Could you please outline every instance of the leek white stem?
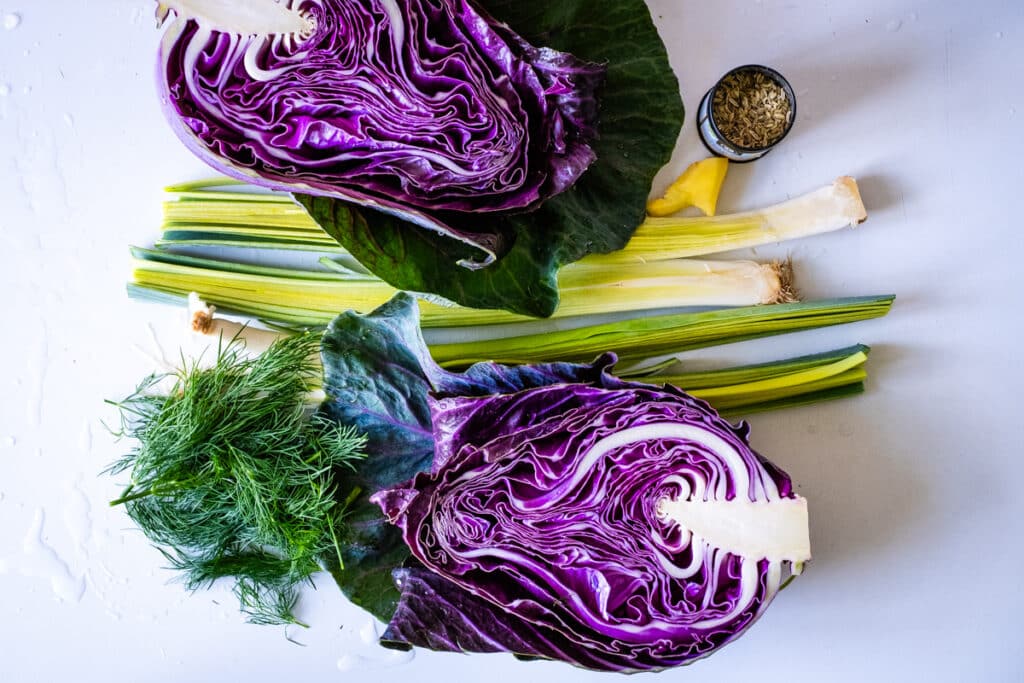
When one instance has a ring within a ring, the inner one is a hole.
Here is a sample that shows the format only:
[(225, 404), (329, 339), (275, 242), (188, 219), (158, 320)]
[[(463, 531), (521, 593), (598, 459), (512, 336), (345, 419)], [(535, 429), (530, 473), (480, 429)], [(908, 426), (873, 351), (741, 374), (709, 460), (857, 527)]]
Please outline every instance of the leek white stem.
[[(688, 306), (743, 306), (794, 302), (798, 300), (793, 283), (792, 263), (786, 261), (763, 264), (748, 260), (728, 261), (711, 261), (692, 259), (675, 259), (642, 264), (621, 264), (612, 269), (583, 262), (567, 265), (559, 273), (559, 288), (564, 302), (575, 308), (577, 290), (590, 292), (594, 300), (594, 313), (620, 309), (612, 303), (621, 297), (625, 311)], [(566, 314), (559, 311), (556, 316)]]
[[(705, 255), (819, 234), (857, 225), (867, 219), (867, 215), (855, 179), (842, 176), (827, 187), (761, 210), (710, 217), (648, 217), (623, 250), (608, 255), (591, 255), (573, 265), (604, 266), (626, 264), (640, 264)], [(178, 200), (165, 203), (165, 235), (179, 233), (170, 243), (189, 245), (188, 235), (202, 232), (204, 241), (216, 236), (222, 243), (237, 246), (276, 246), (294, 244), (342, 253), (342, 249), (301, 209), (288, 198), (280, 195), (249, 192), (219, 192), (209, 189), (234, 181), (213, 180), (179, 185), (167, 188)]]
[[(314, 326), (328, 324), (339, 312), (350, 309), (366, 312), (386, 302), (396, 290), (374, 277), (254, 266), (187, 257), (168, 252), (137, 249), (133, 285), (183, 296), (192, 291), (200, 291), (205, 299), (233, 312), (275, 322)], [(561, 270), (558, 279), (562, 302), (554, 317), (562, 318), (598, 314), (694, 306), (747, 306), (795, 301), (789, 263), (764, 265), (749, 261), (719, 262), (680, 259), (647, 264), (626, 263), (610, 267), (576, 263)], [(440, 304), (432, 300), (420, 301), (424, 327), (473, 326), (523, 321), (528, 318), (497, 310), (477, 310)]]
[[(201, 364), (211, 364), (216, 357), (214, 346), (226, 344), (233, 341), (243, 343), (246, 355), (254, 357), (263, 353), (276, 341), (289, 335), (283, 333), (261, 329), (227, 320), (215, 316), (215, 307), (204, 302), (197, 293), (191, 292), (188, 298), (190, 336), (185, 345), (187, 355)], [(311, 408), (319, 405), (326, 397), (325, 392), (314, 384), (305, 396), (305, 404)]]
[(855, 180), (850, 177), (840, 177), (831, 185), (802, 196), (761, 210), (711, 217), (684, 217), (648, 218), (640, 227), (624, 250), (610, 254), (587, 256), (581, 263), (604, 265), (627, 263), (642, 263), (706, 255), (736, 249), (752, 247), (829, 232), (860, 224), (866, 220), (867, 214)]
[(243, 342), (248, 353), (254, 355), (259, 355), (268, 349), (272, 343), (282, 337), (281, 333), (256, 328), (220, 318), (215, 317), (215, 307), (204, 302), (197, 293), (193, 292), (188, 295), (188, 308), (190, 327), (195, 339), (208, 343), (212, 338), (226, 343), (236, 339)]

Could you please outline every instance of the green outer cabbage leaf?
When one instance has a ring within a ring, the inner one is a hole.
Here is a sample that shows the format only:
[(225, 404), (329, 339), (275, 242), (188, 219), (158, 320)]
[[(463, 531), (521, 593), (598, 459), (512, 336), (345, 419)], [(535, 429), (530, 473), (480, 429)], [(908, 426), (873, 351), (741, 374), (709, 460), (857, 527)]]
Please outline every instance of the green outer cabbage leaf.
[(320, 343), (326, 398), (319, 411), (330, 421), (354, 428), (366, 437), (365, 456), (355, 474), (343, 475), (342, 490), (360, 489), (364, 494), (350, 506), (343, 537), (339, 538), (344, 568), (331, 556), (323, 558), (347, 598), (387, 623), (398, 604), (399, 594), (391, 575), (410, 555), (399, 530), (387, 522), (377, 505), (369, 502), (369, 495), (405, 482), (420, 472), (431, 470), (436, 453), (429, 399), (430, 392), (467, 396), (482, 396), (511, 393), (552, 384), (593, 382), (602, 378), (613, 359), (603, 356), (593, 365), (558, 363), (510, 367), (492, 363), (478, 363), (463, 373), (447, 372), (433, 361), (420, 331), (418, 305), (413, 297), (403, 292), (367, 316), (347, 311), (333, 320)]
[(480, 254), (467, 245), (394, 217), (329, 198), (295, 195), (313, 218), (371, 271), (398, 289), (435, 294), (463, 305), (478, 308), (501, 308), (521, 314), (547, 318), (558, 306), (557, 270), (591, 253), (606, 253), (623, 248), (643, 219), (653, 177), (670, 158), (685, 116), (678, 85), (666, 52), (644, 0), (562, 0), (555, 2), (488, 0), (481, 4), (497, 19), (506, 22), (527, 40), (571, 53), (584, 60), (608, 64), (607, 79), (600, 93), (600, 137), (594, 144), (598, 159), (575, 185), (531, 213), (470, 215), (460, 229), (500, 233), (512, 247), (495, 264), (475, 270), (458, 264), (478, 260)]

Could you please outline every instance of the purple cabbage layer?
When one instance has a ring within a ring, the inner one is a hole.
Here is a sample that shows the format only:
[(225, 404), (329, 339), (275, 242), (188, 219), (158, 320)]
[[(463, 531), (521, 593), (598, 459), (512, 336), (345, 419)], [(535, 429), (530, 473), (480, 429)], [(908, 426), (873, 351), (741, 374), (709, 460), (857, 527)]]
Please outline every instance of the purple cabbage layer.
[[(658, 500), (702, 489), (728, 499), (768, 500), (794, 497), (790, 478), (748, 447), (746, 426), (733, 427), (703, 402), (676, 390), (621, 382), (605, 375), (588, 384), (561, 384), (484, 397), (438, 396), (431, 405), (436, 446), (433, 470), (373, 497), (399, 529), (420, 565), (395, 571), (403, 597), (383, 639), (387, 643), (466, 652), (512, 652), (522, 656), (557, 659), (595, 670), (631, 672), (657, 670), (689, 663), (734, 640), (759, 617), (779, 588), (778, 567), (693, 543), (689, 535), (657, 514)], [(678, 438), (640, 439), (605, 450), (594, 447), (633, 428), (668, 424), (691, 425), (725, 441), (737, 454), (750, 484), (738, 491), (727, 459), (699, 441)]]
[(445, 213), (528, 210), (572, 186), (596, 157), (590, 145), (597, 133), (598, 107), (594, 92), (603, 80), (604, 68), (554, 50), (531, 45), (467, 0), (299, 0), (294, 7), (316, 21), (312, 36), (245, 37), (206, 29), (181, 18), (169, 29), (161, 49), (159, 77), (170, 122), (190, 149), (220, 172), (273, 188), (339, 198), (377, 208), (490, 250), (493, 245), (450, 227)]

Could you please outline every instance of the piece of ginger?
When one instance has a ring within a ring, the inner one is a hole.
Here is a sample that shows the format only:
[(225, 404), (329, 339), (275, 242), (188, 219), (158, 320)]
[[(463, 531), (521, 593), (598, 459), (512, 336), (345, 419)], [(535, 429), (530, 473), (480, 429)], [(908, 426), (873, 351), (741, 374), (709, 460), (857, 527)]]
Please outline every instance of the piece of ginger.
[(669, 216), (691, 206), (696, 207), (707, 216), (715, 216), (717, 201), (728, 170), (729, 160), (722, 157), (711, 157), (691, 164), (686, 170), (666, 191), (662, 198), (650, 201), (647, 206), (647, 212), (650, 216), (661, 217)]

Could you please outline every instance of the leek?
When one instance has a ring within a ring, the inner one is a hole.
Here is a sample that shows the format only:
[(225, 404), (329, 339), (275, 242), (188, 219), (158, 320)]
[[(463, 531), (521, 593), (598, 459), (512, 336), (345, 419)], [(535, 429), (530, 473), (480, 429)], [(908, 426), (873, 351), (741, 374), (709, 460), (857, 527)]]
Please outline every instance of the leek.
[(650, 383), (672, 385), (708, 402), (717, 410), (727, 416), (749, 415), (754, 413), (793, 407), (856, 395), (864, 391), (864, 382), (867, 376), (865, 365), (871, 349), (863, 344), (844, 349), (775, 362), (683, 374), (660, 374), (635, 380)]
[[(175, 253), (162, 249), (133, 248), (133, 283), (128, 292), (137, 298), (174, 297), (179, 301), (194, 291), (223, 311), (253, 317), (276, 324), (308, 327), (325, 326), (342, 310), (370, 311), (391, 298), (396, 290), (372, 275), (335, 267), (330, 272), (256, 265)], [(678, 260), (651, 264), (625, 264), (612, 268), (586, 266), (564, 270), (560, 276), (561, 304), (555, 317), (563, 317), (684, 306), (737, 306), (794, 301), (789, 264), (759, 264), (748, 261), (713, 262)], [(530, 318), (496, 310), (477, 310), (421, 300), (421, 317), (424, 327), (483, 325), (524, 321)]]
[[(190, 292), (199, 292), (222, 312), (257, 318), (269, 324), (287, 327), (323, 327), (342, 309), (371, 310), (390, 298), (395, 290), (346, 259), (346, 254), (288, 196), (252, 191), (240, 183), (215, 180), (168, 187), (175, 199), (166, 203), (163, 236), (155, 249), (132, 249), (135, 262), (132, 296), (184, 304)], [(590, 257), (562, 269), (558, 277), (563, 300), (557, 317), (669, 307), (700, 303), (717, 306), (738, 305), (735, 293), (744, 289), (751, 303), (793, 300), (787, 265), (765, 266), (748, 262), (705, 262), (673, 257), (683, 253), (704, 253), (834, 229), (863, 220), (863, 208), (852, 179), (841, 179), (831, 187), (760, 212), (714, 218), (649, 219), (626, 250), (617, 254)], [(460, 367), (486, 360), (510, 363), (557, 361), (588, 362), (600, 352), (612, 350), (629, 362), (713, 345), (878, 317), (887, 314), (894, 298), (880, 296), (805, 303), (751, 306), (641, 318), (533, 334), (515, 326), (484, 335), (498, 338), (430, 345), (435, 358), (445, 366)], [(852, 395), (863, 390), (865, 346), (769, 364), (698, 373), (664, 374), (664, 366), (643, 381), (671, 383), (705, 398), (722, 411), (748, 413)], [(203, 245), (294, 249), (325, 252), (321, 270), (267, 266), (174, 253), (168, 247)], [(419, 302), (425, 327), (485, 325), (527, 320), (502, 311), (470, 310), (433, 301)], [(227, 329), (209, 324), (213, 308), (204, 308), (198, 326), (210, 331)]]
[[(273, 324), (309, 327), (326, 325), (339, 310), (369, 311), (388, 300), (396, 290), (374, 277), (344, 268), (325, 256), (322, 261), (332, 272), (253, 266), (220, 259), (188, 257), (169, 251), (173, 247), (208, 246), (303, 250), (351, 258), (287, 195), (256, 191), (241, 183), (217, 179), (167, 187), (172, 199), (164, 203), (164, 228), (155, 250), (136, 249), (131, 294), (143, 298), (181, 301), (194, 290), (224, 311), (257, 318)], [(624, 250), (608, 255), (594, 255), (562, 268), (558, 275), (561, 303), (555, 318), (690, 306), (744, 306), (795, 301), (789, 264), (695, 261), (683, 258), (833, 230), (862, 221), (866, 216), (854, 179), (842, 177), (830, 186), (764, 210), (728, 216), (691, 218), (648, 218)], [(471, 311), (433, 300), (421, 303), (421, 318), (425, 327), (483, 325), (522, 321), (528, 318), (501, 311)]]
[[(722, 412), (741, 411), (745, 414), (769, 407), (780, 407), (793, 404), (794, 399), (805, 401), (812, 396), (839, 396), (862, 391), (866, 373), (864, 368), (869, 352), (869, 347), (862, 345), (831, 353), (780, 362), (699, 374), (691, 377), (681, 376), (655, 377), (657, 381), (681, 387), (690, 393), (709, 402)], [(737, 374), (746, 374), (751, 377), (748, 381), (731, 384), (715, 384)]]
[[(670, 384), (709, 402), (718, 410), (727, 415), (745, 414), (806, 404), (858, 394), (863, 391), (866, 372), (864, 368), (870, 349), (863, 344), (843, 349), (780, 361), (722, 369), (682, 373), (658, 373), (653, 376), (628, 377), (629, 373), (619, 373), (624, 378), (651, 384)], [(249, 327), (215, 316), (215, 309), (193, 294), (189, 296), (190, 325), (200, 343), (193, 346), (192, 352), (195, 357), (203, 357), (205, 345), (225, 339), (236, 339), (242, 342), (248, 354), (262, 354), (275, 341), (287, 335)], [(488, 358), (480, 356), (472, 362), (486, 362)], [(432, 354), (436, 345), (431, 345)]]
[(535, 334), (432, 345), (431, 350), (438, 362), (451, 367), (464, 367), (481, 358), (509, 364), (562, 361), (588, 362), (601, 352), (612, 351), (625, 360), (640, 360), (656, 356), (785, 333), (877, 318), (887, 314), (894, 300), (894, 296), (873, 296), (766, 306), (747, 307), (629, 319), (605, 324)]
[(648, 217), (623, 250), (610, 254), (589, 256), (583, 261), (606, 266), (632, 262), (645, 262), (692, 257), (757, 246), (820, 234), (860, 224), (866, 220), (867, 216), (855, 179), (842, 176), (831, 185), (794, 199), (757, 211), (710, 217)]
[[(866, 220), (867, 216), (855, 179), (841, 176), (830, 185), (810, 193), (761, 210), (710, 217), (648, 217), (623, 250), (607, 255), (592, 255), (563, 268), (563, 272), (581, 266), (605, 266), (627, 263), (644, 263), (700, 256), (815, 235), (856, 225)], [(164, 204), (163, 238), (157, 246), (190, 245), (197, 244), (278, 248), (283, 245), (339, 253), (345, 253), (288, 195), (249, 191), (218, 191), (213, 188), (238, 184), (217, 179), (167, 187), (172, 199)]]

